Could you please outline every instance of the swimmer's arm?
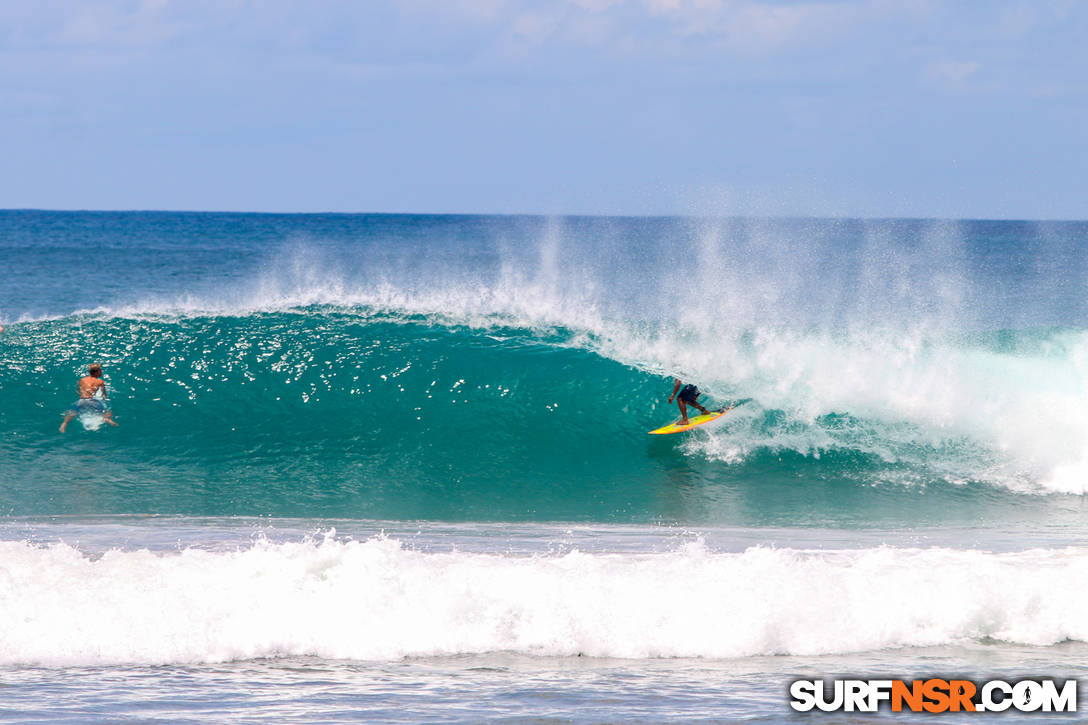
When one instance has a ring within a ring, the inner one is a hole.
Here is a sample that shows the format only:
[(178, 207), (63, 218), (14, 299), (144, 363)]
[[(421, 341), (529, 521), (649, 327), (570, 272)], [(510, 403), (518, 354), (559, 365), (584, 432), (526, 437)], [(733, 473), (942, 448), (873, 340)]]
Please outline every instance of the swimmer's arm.
[(671, 395), (670, 394), (668, 403), (671, 403), (676, 395), (682, 384), (682, 382), (679, 378), (675, 378), (674, 388)]

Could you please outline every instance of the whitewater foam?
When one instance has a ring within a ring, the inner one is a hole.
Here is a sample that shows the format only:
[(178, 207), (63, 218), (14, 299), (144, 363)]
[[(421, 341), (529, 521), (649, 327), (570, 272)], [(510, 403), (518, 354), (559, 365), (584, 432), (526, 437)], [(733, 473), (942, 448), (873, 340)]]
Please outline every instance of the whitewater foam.
[(330, 534), (321, 539), (275, 544), (263, 540), (236, 551), (110, 551), (93, 557), (66, 543), (0, 542), (0, 662), (7, 664), (81, 665), (111, 663), (187, 663), (304, 655), (338, 659), (379, 660), (501, 651), (548, 656), (733, 658), (764, 654), (825, 654), (964, 643), (989, 639), (1040, 646), (1088, 638), (1082, 613), (1088, 604), (1088, 553), (1081, 548), (1043, 549), (997, 554), (978, 550), (877, 548), (842, 552), (754, 547), (740, 553), (718, 553), (695, 541), (664, 553), (616, 554), (578, 552), (527, 556), (413, 550), (388, 537), (346, 542)]

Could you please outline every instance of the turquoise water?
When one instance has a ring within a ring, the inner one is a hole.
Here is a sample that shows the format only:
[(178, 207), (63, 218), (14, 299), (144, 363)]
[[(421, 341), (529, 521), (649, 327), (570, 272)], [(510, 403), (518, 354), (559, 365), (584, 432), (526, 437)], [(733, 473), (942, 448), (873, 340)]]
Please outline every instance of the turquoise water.
[[(718, 424), (685, 438), (648, 437), (645, 432), (677, 415), (666, 399), (672, 387), (664, 376), (600, 354), (603, 343), (564, 329), (447, 326), (421, 317), (365, 309), (309, 308), (244, 316), (116, 317), (80, 316), (15, 324), (5, 335), (5, 401), (0, 424), (13, 433), (0, 451), (0, 463), (12, 480), (0, 493), (0, 507), (13, 515), (82, 514), (167, 514), (501, 521), (578, 521), (740, 525), (925, 525), (986, 519), (1081, 524), (1081, 499), (1047, 496), (1046, 469), (1036, 476), (992, 441), (930, 423), (925, 405), (896, 421), (889, 410), (804, 412), (751, 399)], [(118, 429), (57, 435), (58, 418), (72, 402), (71, 382), (90, 358), (104, 362)], [(991, 339), (948, 343), (959, 364), (1072, 366), (1068, 352), (1033, 352), (1075, 334), (1060, 330), (1018, 353)], [(976, 410), (960, 410), (962, 429), (978, 422)], [(1050, 379), (1037, 390), (1015, 390), (1019, 396), (1050, 394)], [(719, 402), (734, 400), (723, 382)], [(762, 351), (742, 351), (752, 360)]]
[[(0, 248), (9, 269), (0, 291), (0, 512), (0, 603), (10, 615), (0, 632), (0, 671), (19, 706), (5, 718), (214, 720), (252, 710), (268, 721), (291, 721), (299, 703), (274, 696), (286, 681), (305, 682), (316, 722), (350, 719), (349, 710), (388, 720), (548, 717), (580, 720), (791, 719), (784, 692), (795, 673), (1015, 675), (1018, 667), (1070, 678), (1082, 671), (1088, 437), (1086, 224), (1009, 222), (0, 212)], [(678, 415), (667, 401), (674, 374), (697, 383), (710, 403), (744, 402), (720, 421), (678, 437), (645, 435)], [(118, 428), (56, 430), (91, 362), (101, 362)], [(45, 705), (59, 680), (71, 683), (63, 704)]]

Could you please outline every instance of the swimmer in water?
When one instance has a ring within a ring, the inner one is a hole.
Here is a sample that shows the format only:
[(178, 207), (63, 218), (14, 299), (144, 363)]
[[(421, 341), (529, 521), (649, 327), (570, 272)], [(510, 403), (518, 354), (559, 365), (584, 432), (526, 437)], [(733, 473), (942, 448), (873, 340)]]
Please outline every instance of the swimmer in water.
[[(65, 433), (67, 426), (72, 419), (81, 413), (87, 412), (103, 414), (104, 421), (113, 426), (119, 425), (112, 419), (112, 413), (104, 401), (108, 399), (105, 383), (102, 379), (102, 368), (98, 363), (90, 365), (88, 369), (88, 375), (79, 380), (78, 385), (79, 399), (67, 413), (59, 429), (60, 433)], [(100, 392), (100, 397), (95, 396)]]

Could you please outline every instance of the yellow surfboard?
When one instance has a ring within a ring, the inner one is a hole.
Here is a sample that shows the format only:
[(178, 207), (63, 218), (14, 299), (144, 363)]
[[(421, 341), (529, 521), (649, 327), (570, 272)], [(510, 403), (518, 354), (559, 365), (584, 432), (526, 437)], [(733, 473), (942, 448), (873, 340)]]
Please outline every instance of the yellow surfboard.
[(676, 422), (648, 432), (651, 434), (659, 435), (676, 433), (686, 431), (719, 418), (736, 406), (734, 405), (723, 409), (709, 413), (688, 418), (688, 425), (682, 425)]

